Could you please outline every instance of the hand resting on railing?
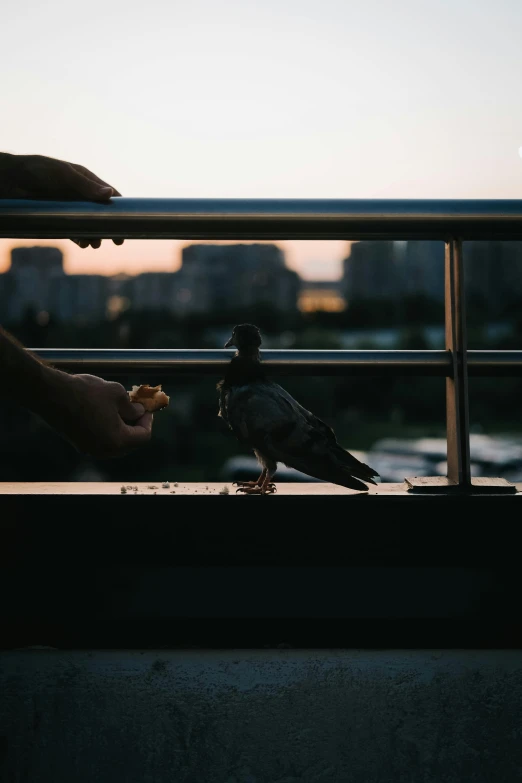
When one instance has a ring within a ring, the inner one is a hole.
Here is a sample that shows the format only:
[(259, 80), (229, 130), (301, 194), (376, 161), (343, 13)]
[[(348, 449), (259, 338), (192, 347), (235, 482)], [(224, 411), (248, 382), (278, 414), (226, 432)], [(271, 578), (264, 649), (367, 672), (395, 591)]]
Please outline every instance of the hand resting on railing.
[[(40, 155), (17, 155), (6, 153), (0, 153), (0, 198), (21, 199), (108, 202), (113, 196), (122, 196), (119, 192), (84, 166)], [(102, 240), (97, 238), (86, 239), (70, 237), (73, 241), (82, 248), (88, 247), (99, 248)], [(117, 246), (123, 244), (124, 239), (112, 239)]]

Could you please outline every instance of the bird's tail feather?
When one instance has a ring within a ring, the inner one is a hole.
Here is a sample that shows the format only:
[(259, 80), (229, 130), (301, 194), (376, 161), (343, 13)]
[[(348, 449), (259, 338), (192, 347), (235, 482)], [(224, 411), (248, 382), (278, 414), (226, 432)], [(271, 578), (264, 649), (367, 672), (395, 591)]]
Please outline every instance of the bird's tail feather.
[(379, 477), (379, 474), (374, 471), (368, 466), (361, 462), (361, 469), (347, 466), (340, 469), (344, 472), (345, 471), (351, 475), (364, 481), (372, 484), (377, 485), (377, 483), (374, 479), (375, 477)]
[[(368, 491), (368, 487), (366, 483), (364, 483), (354, 476), (344, 472), (345, 471), (339, 471), (339, 473), (331, 475), (327, 480), (345, 487), (361, 491)], [(365, 481), (375, 484), (376, 482), (371, 479), (365, 479)]]
[[(368, 473), (358, 472), (345, 466), (337, 465), (320, 460), (313, 465), (308, 462), (303, 471), (316, 478), (360, 491), (368, 491), (368, 487), (365, 482), (376, 484), (372, 476), (378, 475), (370, 468), (366, 466)], [(299, 469), (301, 467), (294, 462), (293, 466)]]
[(377, 472), (369, 466), (359, 460), (347, 451), (341, 448), (336, 452), (336, 456), (341, 464), (340, 467), (341, 471), (347, 471), (353, 476), (362, 480), (374, 484), (378, 483), (373, 479), (380, 476)]

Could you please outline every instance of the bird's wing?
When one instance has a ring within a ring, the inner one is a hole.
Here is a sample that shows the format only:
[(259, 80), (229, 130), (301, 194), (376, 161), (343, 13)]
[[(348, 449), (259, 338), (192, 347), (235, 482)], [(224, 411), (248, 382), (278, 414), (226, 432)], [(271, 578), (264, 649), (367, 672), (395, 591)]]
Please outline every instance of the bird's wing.
[(243, 385), (230, 387), (223, 397), (223, 416), (238, 439), (254, 448), (262, 447), (265, 436), (288, 426), (291, 421), (291, 410), (286, 402), (275, 394), (273, 388), (276, 384), (268, 382), (256, 382)]
[(302, 406), (284, 389), (276, 383), (266, 381), (238, 387), (229, 392), (227, 411), (228, 422), (238, 438), (269, 458), (317, 478), (358, 489), (368, 489), (356, 479), (376, 483), (373, 479), (378, 474), (340, 446), (332, 429), (324, 422)]

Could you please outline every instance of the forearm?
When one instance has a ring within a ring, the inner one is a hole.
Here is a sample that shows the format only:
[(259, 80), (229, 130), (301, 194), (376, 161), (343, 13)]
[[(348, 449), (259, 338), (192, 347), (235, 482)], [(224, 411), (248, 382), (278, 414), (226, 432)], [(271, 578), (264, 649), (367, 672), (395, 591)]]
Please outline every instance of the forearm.
[(35, 355), (20, 344), (15, 338), (0, 327), (0, 370), (2, 378), (0, 385), (0, 397), (12, 397), (14, 388), (16, 391), (16, 399), (26, 408), (38, 413), (53, 401), (67, 386), (71, 376), (42, 361)]

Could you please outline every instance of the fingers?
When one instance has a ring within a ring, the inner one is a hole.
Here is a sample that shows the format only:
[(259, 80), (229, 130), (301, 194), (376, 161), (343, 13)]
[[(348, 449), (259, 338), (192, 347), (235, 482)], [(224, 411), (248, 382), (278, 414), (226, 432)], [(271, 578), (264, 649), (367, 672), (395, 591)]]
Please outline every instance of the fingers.
[(141, 446), (149, 442), (151, 438), (153, 419), (153, 414), (145, 411), (144, 407), (139, 403), (131, 403), (125, 392), (126, 399), (120, 397), (119, 404), (119, 412), (122, 420), (121, 425), (121, 442), (120, 451), (128, 453)]
[(153, 413), (146, 412), (141, 417), (138, 422), (132, 424), (123, 424), (123, 432), (126, 449), (133, 449), (145, 444), (150, 441), (151, 437), (153, 418)]
[[(96, 200), (106, 200), (112, 196), (121, 196), (121, 193), (111, 186), (106, 183), (87, 169), (79, 164), (69, 164), (72, 168), (79, 176), (76, 185), (79, 189), (79, 193), (89, 199), (93, 198)], [(72, 241), (84, 249), (90, 246), (94, 249), (98, 249), (101, 245), (102, 240), (98, 238), (92, 239), (80, 239), (72, 238)], [(113, 243), (119, 246), (124, 243), (124, 239), (112, 239)]]
[(73, 242), (83, 249), (87, 248), (87, 247), (91, 246), (96, 249), (101, 246), (101, 239), (82, 239), (70, 238)]
[[(140, 418), (139, 420), (132, 425), (125, 425), (129, 427), (131, 432), (146, 433), (148, 439), (150, 436), (152, 431), (153, 421), (154, 415), (150, 412), (145, 412)], [(137, 436), (140, 437), (144, 437), (143, 434)]]
[[(98, 249), (101, 245), (102, 240), (98, 238), (96, 239), (83, 239), (71, 238), (72, 243), (73, 242), (83, 249), (84, 249), (90, 246), (94, 249)], [(118, 245), (122, 245), (124, 243), (124, 239), (113, 239), (114, 244)]]
[(146, 411), (142, 404), (129, 402), (128, 408), (125, 404), (121, 405), (119, 409), (120, 416), (128, 423), (137, 423), (145, 415)]
[(122, 425), (125, 448), (134, 449), (150, 440), (153, 421), (153, 414), (145, 411), (143, 404), (131, 402), (126, 391), (121, 387), (125, 393), (118, 398), (118, 411), (123, 421)]
[(70, 240), (74, 242), (82, 248), (85, 248), (91, 246), (95, 249), (100, 248), (102, 239), (74, 239)]

